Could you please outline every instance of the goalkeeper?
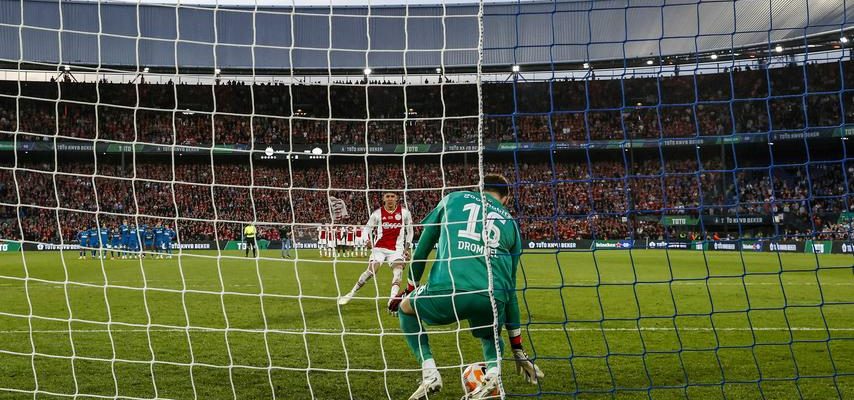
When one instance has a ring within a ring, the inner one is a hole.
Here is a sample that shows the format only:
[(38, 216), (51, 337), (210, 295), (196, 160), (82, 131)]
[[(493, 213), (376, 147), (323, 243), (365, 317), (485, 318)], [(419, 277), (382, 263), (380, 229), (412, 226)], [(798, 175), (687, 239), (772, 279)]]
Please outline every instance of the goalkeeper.
[[(399, 311), (399, 318), (408, 346), (422, 366), (422, 382), (409, 400), (424, 399), (442, 389), (442, 381), (431, 351), (427, 335), (421, 324), (445, 325), (468, 319), (474, 337), (480, 339), (487, 369), (483, 383), (468, 395), (470, 399), (489, 398), (500, 384), (495, 334), (505, 325), (508, 329), (518, 371), (524, 374), (528, 381), (535, 384), (544, 374), (528, 358), (521, 345), (520, 316), (516, 294), (516, 271), (521, 249), (521, 240), (518, 227), (505, 206), (510, 197), (507, 179), (498, 175), (487, 175), (484, 179), (484, 193), (465, 191), (452, 193), (443, 198), (433, 211), (421, 222), (424, 228), (416, 249), (410, 271), (410, 285), (388, 306), (391, 312)], [(428, 256), (438, 242), (438, 250), (427, 283), (411, 294), (423, 274)], [(488, 253), (492, 272), (494, 300), (497, 312), (495, 317), (489, 291), (489, 278), (486, 259)], [(498, 337), (498, 346), (503, 350), (504, 342)]]

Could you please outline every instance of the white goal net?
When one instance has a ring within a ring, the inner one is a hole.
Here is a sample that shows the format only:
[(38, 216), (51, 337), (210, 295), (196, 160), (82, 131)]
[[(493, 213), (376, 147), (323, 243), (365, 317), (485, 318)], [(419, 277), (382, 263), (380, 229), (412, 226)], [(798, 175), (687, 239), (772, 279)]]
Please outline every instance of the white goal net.
[[(448, 192), (479, 187), (484, 174), (481, 78), (482, 4), (449, 8), (444, 4), (385, 7), (301, 6), (217, 5), (33, 1), (3, 2), (0, 30), (4, 43), (0, 127), (8, 151), (0, 155), (0, 216), (4, 252), (0, 264), (0, 391), (12, 397), (53, 398), (199, 399), (222, 398), (400, 398), (410, 395), (421, 370), (408, 351), (397, 318), (386, 313), (392, 275), (384, 266), (346, 306), (337, 304), (368, 267), (368, 217), (384, 204), (384, 194), (394, 192), (417, 224)], [(433, 330), (431, 338), (448, 392), (457, 397), (464, 389), (458, 375), (466, 365), (481, 359), (479, 342), (470, 339), (464, 323)], [(449, 65), (467, 67), (467, 73), (446, 77)]]

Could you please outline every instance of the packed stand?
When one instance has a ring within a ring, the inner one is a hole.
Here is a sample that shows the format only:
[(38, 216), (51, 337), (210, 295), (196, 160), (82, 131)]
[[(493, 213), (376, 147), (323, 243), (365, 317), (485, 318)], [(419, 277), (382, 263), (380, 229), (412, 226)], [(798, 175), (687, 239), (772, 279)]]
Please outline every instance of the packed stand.
[[(397, 191), (417, 221), (427, 214), (445, 193), (477, 187), (477, 164), (415, 157), (405, 161), (348, 161), (329, 163), (321, 162), (287, 165), (272, 163), (242, 163), (217, 159), (214, 163), (190, 162), (138, 162), (124, 166), (112, 163), (74, 163), (60, 162), (56, 169), (52, 163), (19, 163), (15, 175), (8, 164), (0, 165), (0, 228), (3, 239), (18, 239), (22, 228), (27, 241), (58, 242), (57, 230), (61, 227), (63, 240), (70, 241), (82, 226), (95, 223), (112, 226), (126, 219), (137, 224), (155, 225), (159, 221), (176, 226), (180, 240), (239, 240), (243, 224), (251, 220), (264, 227), (291, 223), (306, 229), (321, 223), (363, 224), (372, 210), (379, 206), (383, 191)], [(523, 236), (529, 240), (545, 240), (650, 238), (661, 239), (681, 233), (667, 230), (658, 222), (662, 215), (772, 215), (787, 232), (817, 232), (825, 238), (844, 239), (851, 235), (850, 224), (838, 224), (836, 217), (845, 210), (854, 212), (854, 165), (839, 163), (812, 163), (805, 167), (786, 166), (725, 172), (719, 159), (711, 159), (700, 166), (696, 160), (682, 158), (664, 161), (653, 159), (639, 160), (633, 164), (612, 160), (597, 160), (589, 163), (570, 160), (540, 161), (487, 161), (484, 171), (504, 174), (514, 183), (511, 209), (521, 224)], [(328, 196), (343, 200), (348, 210), (348, 219), (332, 220)]]
[[(382, 83), (366, 86), (350, 84), (326, 85), (219, 84), (215, 85), (20, 82), (1, 82), (0, 91), (0, 131), (21, 133), (21, 140), (53, 140), (53, 136), (114, 141), (195, 146), (232, 145), (245, 148), (272, 145), (311, 145), (477, 143), (478, 130), (477, 87), (469, 83), (435, 85)], [(559, 79), (549, 82), (483, 83), (483, 133), (485, 141), (550, 142), (647, 139), (779, 132), (837, 126), (854, 119), (854, 93), (842, 89), (854, 86), (854, 68), (849, 62), (813, 64), (804, 69), (799, 66), (769, 69), (736, 68), (725, 73), (645, 78), (574, 80)]]

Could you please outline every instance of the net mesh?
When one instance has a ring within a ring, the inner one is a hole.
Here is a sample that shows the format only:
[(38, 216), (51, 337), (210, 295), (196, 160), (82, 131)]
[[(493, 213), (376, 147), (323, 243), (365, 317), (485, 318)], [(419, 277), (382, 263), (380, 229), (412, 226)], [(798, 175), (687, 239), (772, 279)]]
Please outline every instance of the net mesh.
[[(9, 36), (17, 51), (0, 50), (4, 62), (14, 65), (0, 84), (0, 339), (0, 389), (11, 397), (164, 398), (400, 398), (410, 395), (421, 372), (407, 351), (397, 319), (386, 315), (390, 273), (382, 268), (346, 306), (336, 304), (366, 269), (368, 252), (357, 236), (386, 191), (396, 192), (417, 223), (449, 192), (479, 189), (486, 173), (501, 173), (512, 181), (512, 211), (521, 227), (525, 250), (519, 269), (518, 291), (526, 350), (547, 376), (534, 386), (514, 374), (513, 360), (504, 360), (502, 396), (613, 398), (842, 398), (854, 395), (854, 346), (852, 240), (854, 172), (849, 141), (854, 73), (844, 31), (778, 42), (778, 28), (759, 29), (763, 44), (735, 47), (736, 36), (755, 30), (733, 29), (728, 49), (677, 57), (661, 50), (668, 41), (687, 39), (695, 45), (720, 34), (678, 34), (662, 28), (653, 53), (636, 58), (637, 37), (586, 38), (566, 45), (565, 17), (580, 16), (591, 28), (601, 12), (664, 15), (677, 9), (667, 5), (542, 3), (531, 9), (524, 5), (404, 7), (399, 15), (377, 6), (361, 10), (165, 5), (156, 6), (175, 32), (158, 37), (144, 24), (137, 4), (131, 31), (110, 34), (113, 5), (98, 3), (92, 27), (81, 26), (79, 11), (53, 2), (23, 2), (0, 9), (0, 34)], [(465, 322), (428, 329), (444, 381), (443, 398), (459, 397), (465, 388), (459, 373), (483, 357)], [(106, 49), (112, 41), (133, 43), (133, 73), (120, 71), (110, 50), (99, 50), (93, 63), (75, 61), (75, 48), (88, 34)], [(347, 75), (334, 67), (337, 61), (361, 54), (341, 44), (342, 35), (364, 38), (363, 74)], [(214, 20), (236, 18), (251, 28), (250, 42), (239, 44), (219, 22), (190, 30), (201, 13)], [(168, 46), (172, 64), (151, 72), (141, 61), (157, 43)], [(495, 21), (507, 26), (543, 25), (552, 31), (535, 39), (495, 30)], [(440, 32), (440, 48), (411, 47), (426, 20)], [(326, 62), (318, 75), (302, 75), (296, 67), (309, 53)], [(375, 56), (399, 52), (402, 67), (393, 73), (375, 67)], [(385, 23), (400, 24), (403, 51), (388, 51)], [(587, 55), (569, 67), (558, 57), (563, 46), (586, 48)], [(589, 57), (598, 46), (618, 46), (621, 53), (607, 61)], [(274, 53), (286, 56), (289, 74), (268, 73)], [(505, 50), (520, 67), (483, 65)], [(55, 59), (34, 52), (40, 39), (57, 45)], [(314, 22), (328, 29), (309, 41), (300, 29)], [(247, 69), (222, 72), (236, 56), (249, 59)], [(364, 21), (364, 30), (337, 32), (350, 18)], [(429, 52), (438, 53), (436, 74), (422, 68)], [(278, 42), (265, 34), (279, 24), (287, 27)], [(207, 60), (203, 75), (182, 59)], [(38, 10), (59, 15), (54, 24), (37, 18)], [(524, 66), (545, 48), (544, 64)], [(699, 30), (706, 18), (679, 22)]]

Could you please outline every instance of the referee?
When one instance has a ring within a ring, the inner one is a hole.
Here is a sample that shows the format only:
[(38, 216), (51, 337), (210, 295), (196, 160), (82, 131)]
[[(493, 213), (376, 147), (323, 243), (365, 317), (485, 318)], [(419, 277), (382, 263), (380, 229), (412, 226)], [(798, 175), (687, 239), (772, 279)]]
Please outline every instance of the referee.
[(249, 250), (251, 247), (252, 251), (253, 257), (257, 257), (257, 253), (256, 234), (257, 231), (255, 226), (250, 224), (245, 227), (243, 231), (244, 240), (246, 245), (246, 252), (245, 256), (248, 257), (249, 255)]
[(291, 256), (290, 251), (293, 246), (291, 231), (286, 227), (283, 226), (279, 228), (279, 233), (281, 241), (281, 248), (282, 258), (290, 258)]

